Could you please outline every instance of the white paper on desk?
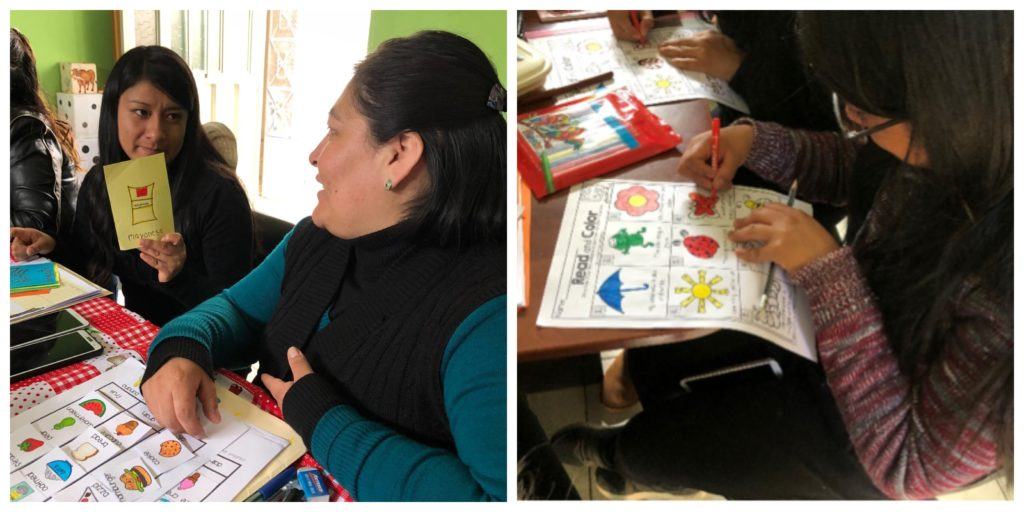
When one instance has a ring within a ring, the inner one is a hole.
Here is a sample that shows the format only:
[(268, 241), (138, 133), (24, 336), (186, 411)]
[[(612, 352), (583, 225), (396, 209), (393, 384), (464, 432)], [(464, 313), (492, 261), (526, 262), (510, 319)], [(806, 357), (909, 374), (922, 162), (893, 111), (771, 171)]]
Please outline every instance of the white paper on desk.
[[(155, 501), (165, 492), (166, 482), (179, 482), (196, 469), (216, 456), (248, 430), (246, 425), (226, 415), (218, 425), (212, 423), (199, 413), (207, 437), (200, 440), (190, 439), (181, 446), (181, 456), (186, 456), (186, 449), (192, 452), (187, 461), (169, 470), (162, 468), (159, 474), (141, 458), (131, 446), (149, 434), (148, 425), (162, 431), (143, 401), (137, 386), (145, 368), (135, 360), (126, 360), (121, 364), (98, 376), (68, 390), (11, 419), (11, 431), (20, 433), (27, 427), (50, 434), (39, 438), (54, 447), (52, 452), (63, 449), (67, 455), (78, 447), (76, 438), (86, 432), (117, 433), (118, 429), (131, 439), (118, 446), (120, 453), (98, 467), (81, 475), (72, 473), (76, 479), (88, 476), (94, 478), (113, 492), (118, 501)], [(26, 470), (37, 470), (32, 465), (46, 462), (45, 457), (11, 474), (12, 483), (17, 484), (23, 481), (33, 492), (24, 496), (28, 501), (54, 494), (53, 490), (38, 492), (40, 486), (21, 475)], [(146, 469), (153, 482), (142, 489), (129, 489), (132, 485), (121, 480), (126, 471), (136, 466)], [(153, 452), (144, 445), (141, 453)], [(77, 467), (77, 463), (69, 456), (68, 462)], [(40, 479), (48, 488), (52, 486)]]
[[(708, 194), (691, 183), (657, 182), (595, 179), (573, 187), (569, 194), (536, 324), (545, 327), (614, 328), (730, 328), (759, 336), (812, 361), (817, 359), (809, 308), (805, 295), (788, 281), (784, 272), (777, 268), (765, 310), (757, 309), (768, 272), (768, 264), (749, 264), (736, 258), (733, 245), (726, 236), (734, 219), (747, 216), (752, 210), (769, 201), (784, 202), (787, 197), (774, 191), (740, 186), (719, 193), (719, 200), (709, 214), (700, 213), (691, 193)], [(793, 206), (811, 214), (811, 205), (798, 200)]]
[(545, 83), (545, 89), (553, 89), (610, 71), (614, 72), (615, 86), (627, 85), (645, 104), (650, 105), (702, 98), (718, 102), (748, 114), (749, 108), (744, 100), (723, 81), (701, 73), (679, 70), (658, 54), (657, 46), (666, 41), (693, 36), (700, 32), (713, 29), (712, 25), (695, 18), (682, 19), (680, 26), (655, 28), (649, 32), (646, 44), (617, 40), (609, 28), (532, 39), (531, 44), (546, 55), (553, 65)]

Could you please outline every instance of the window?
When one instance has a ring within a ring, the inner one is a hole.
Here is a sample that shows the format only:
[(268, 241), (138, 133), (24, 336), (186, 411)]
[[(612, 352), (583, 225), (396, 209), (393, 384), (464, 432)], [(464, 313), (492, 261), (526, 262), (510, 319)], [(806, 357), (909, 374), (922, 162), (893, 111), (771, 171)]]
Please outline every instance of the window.
[(292, 222), (309, 215), (316, 201), (315, 193), (320, 187), (308, 162), (309, 154), (324, 135), (327, 113), (351, 76), (353, 65), (364, 57), (368, 38), (369, 12), (241, 11), (121, 10), (120, 35), (123, 51), (139, 45), (158, 44), (172, 49), (184, 58), (192, 70), (199, 90), (202, 122), (216, 121), (227, 125), (236, 136), (238, 159), (237, 172), (255, 210)]

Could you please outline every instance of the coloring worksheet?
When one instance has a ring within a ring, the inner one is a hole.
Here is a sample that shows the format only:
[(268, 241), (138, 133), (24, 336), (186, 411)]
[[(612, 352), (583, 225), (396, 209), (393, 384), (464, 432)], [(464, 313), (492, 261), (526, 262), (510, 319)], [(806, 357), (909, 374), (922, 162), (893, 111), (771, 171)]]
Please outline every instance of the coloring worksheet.
[(187, 434), (175, 435), (160, 425), (146, 406), (139, 387), (145, 366), (129, 358), (118, 366), (11, 419), (10, 480), (11, 501), (95, 501), (118, 502), (153, 501), (229, 501), (289, 442), (222, 414), (220, 424), (210, 423), (199, 411), (207, 437), (198, 439)]
[(713, 29), (712, 25), (697, 19), (682, 19), (680, 26), (654, 28), (649, 32), (646, 43), (617, 40), (609, 28), (532, 39), (529, 43), (545, 54), (553, 66), (545, 82), (545, 88), (551, 89), (579, 81), (609, 71), (614, 71), (615, 86), (627, 85), (645, 104), (649, 105), (701, 98), (712, 100), (746, 113), (750, 111), (745, 101), (723, 81), (700, 73), (680, 70), (660, 56), (657, 47), (663, 42), (693, 36), (702, 31)]
[[(789, 282), (783, 270), (776, 268), (764, 308), (758, 307), (770, 271), (768, 263), (752, 264), (737, 259), (734, 245), (727, 237), (735, 219), (742, 218), (768, 202), (786, 202), (786, 195), (764, 189), (736, 186), (714, 196), (690, 183), (597, 179), (575, 186), (569, 194), (538, 317), (539, 327), (630, 328), (729, 328), (754, 334), (809, 359), (816, 360), (813, 328), (806, 296)], [(811, 205), (797, 200), (793, 206), (811, 214)]]

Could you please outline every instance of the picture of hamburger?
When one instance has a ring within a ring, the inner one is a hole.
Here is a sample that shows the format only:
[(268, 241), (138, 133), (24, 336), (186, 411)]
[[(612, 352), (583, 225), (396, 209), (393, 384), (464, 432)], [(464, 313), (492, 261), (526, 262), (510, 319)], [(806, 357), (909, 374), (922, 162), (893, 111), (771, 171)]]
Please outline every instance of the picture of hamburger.
[(152, 483), (152, 478), (149, 474), (147, 469), (137, 465), (129, 469), (125, 469), (123, 474), (120, 478), (126, 490), (133, 490), (141, 493), (144, 492), (146, 487)]

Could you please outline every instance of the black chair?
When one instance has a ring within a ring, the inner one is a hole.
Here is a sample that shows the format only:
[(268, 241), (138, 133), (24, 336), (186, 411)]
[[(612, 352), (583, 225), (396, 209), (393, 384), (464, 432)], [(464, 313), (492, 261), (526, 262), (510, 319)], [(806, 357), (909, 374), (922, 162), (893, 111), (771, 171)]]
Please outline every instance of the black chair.
[(284, 237), (294, 226), (292, 223), (254, 211), (254, 221), (257, 244), (256, 257), (255, 265), (259, 265), (280, 242)]

